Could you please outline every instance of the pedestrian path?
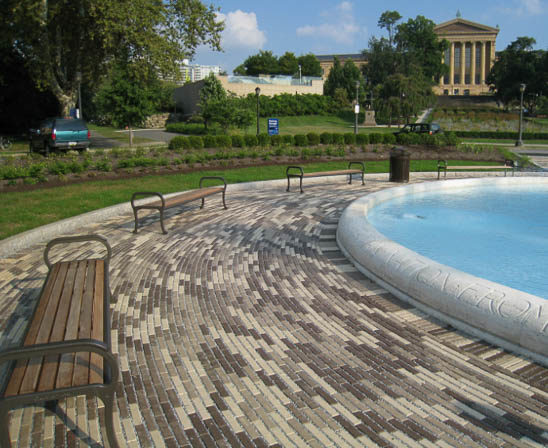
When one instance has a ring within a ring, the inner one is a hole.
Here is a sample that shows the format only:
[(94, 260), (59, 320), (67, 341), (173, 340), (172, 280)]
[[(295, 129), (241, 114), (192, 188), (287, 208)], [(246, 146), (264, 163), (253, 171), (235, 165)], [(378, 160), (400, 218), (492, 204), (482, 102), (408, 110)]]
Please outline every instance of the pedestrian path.
[[(167, 212), (167, 235), (162, 235), (156, 214), (148, 216), (138, 234), (133, 234), (133, 216), (129, 213), (108, 217), (97, 223), (83, 224), (77, 233), (101, 233), (112, 244), (111, 287), (116, 302), (112, 307), (113, 350), (118, 357), (122, 374), (117, 393), (115, 425), (121, 447), (367, 447), (539, 447), (548, 445), (548, 368), (459, 332), (401, 301), (359, 273), (341, 254), (335, 240), (338, 218), (349, 202), (367, 193), (390, 187), (385, 175), (368, 176), (365, 187), (336, 178), (308, 184), (305, 193), (287, 193), (282, 183), (251, 190), (228, 190), (226, 211), (208, 202), (203, 210), (191, 205)], [(98, 400), (79, 397), (60, 402), (53, 413), (33, 406), (11, 412), (10, 436), (13, 446), (97, 446), (103, 444), (104, 407)], [(43, 244), (39, 244), (0, 260), (0, 346), (21, 340), (25, 324), (46, 273), (42, 257)], [(429, 175), (412, 176), (413, 182), (433, 180)], [(74, 250), (93, 253), (92, 246)]]

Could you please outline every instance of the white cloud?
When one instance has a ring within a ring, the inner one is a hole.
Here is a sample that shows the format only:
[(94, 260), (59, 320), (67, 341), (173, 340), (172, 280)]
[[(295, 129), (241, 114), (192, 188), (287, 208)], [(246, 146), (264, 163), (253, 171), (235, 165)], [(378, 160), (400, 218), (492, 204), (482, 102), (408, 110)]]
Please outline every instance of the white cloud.
[(239, 10), (226, 14), (218, 13), (218, 20), (225, 22), (225, 28), (222, 35), (221, 45), (223, 49), (246, 48), (262, 48), (266, 42), (266, 36), (264, 32), (259, 29), (256, 14), (252, 12), (247, 13)]
[(323, 11), (320, 15), (332, 19), (325, 23), (318, 25), (306, 25), (297, 28), (296, 32), (298, 36), (302, 37), (313, 36), (319, 39), (329, 39), (341, 44), (352, 44), (356, 35), (358, 35), (362, 30), (357, 24), (353, 12), (353, 3), (344, 1), (337, 5), (335, 9), (331, 11)]
[(536, 16), (541, 15), (547, 12), (547, 9), (543, 1), (539, 0), (514, 0), (515, 7), (511, 8), (507, 7), (500, 8), (504, 13), (515, 16), (515, 15), (524, 16)]

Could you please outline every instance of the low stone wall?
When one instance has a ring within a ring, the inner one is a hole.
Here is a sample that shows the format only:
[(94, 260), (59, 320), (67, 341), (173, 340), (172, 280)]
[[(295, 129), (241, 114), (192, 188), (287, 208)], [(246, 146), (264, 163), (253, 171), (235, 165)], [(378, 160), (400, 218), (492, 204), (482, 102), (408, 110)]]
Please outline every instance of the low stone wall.
[(173, 122), (181, 121), (182, 117), (182, 114), (174, 113), (164, 113), (160, 114), (156, 114), (148, 117), (142, 125), (143, 128), (148, 129), (165, 129), (166, 123)]

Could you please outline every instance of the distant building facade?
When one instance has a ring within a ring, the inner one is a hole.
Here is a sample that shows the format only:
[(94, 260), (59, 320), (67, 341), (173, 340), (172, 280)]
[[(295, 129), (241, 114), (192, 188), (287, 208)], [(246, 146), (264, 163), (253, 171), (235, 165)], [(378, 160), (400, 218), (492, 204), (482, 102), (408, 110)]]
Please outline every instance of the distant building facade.
[(181, 73), (181, 79), (180, 83), (194, 82), (202, 80), (206, 78), (211, 73), (217, 76), (221, 73), (221, 66), (196, 65), (198, 64), (189, 65), (191, 64), (185, 64), (180, 67)]
[(444, 62), (449, 68), (449, 73), (440, 79), (439, 84), (433, 89), (437, 95), (479, 95), (489, 93), (489, 86), (486, 82), (487, 76), (495, 61), (496, 41), (499, 29), (465, 20), (460, 17), (440, 24), (435, 27), (435, 31), (439, 38), (447, 40), (450, 44), (444, 55)]
[(348, 54), (326, 55), (315, 55), (319, 62), (322, 69), (322, 77), (325, 81), (329, 75), (329, 73), (333, 67), (334, 63), (335, 57), (339, 60), (340, 64), (343, 65), (348, 61), (352, 61), (355, 65), (361, 69), (361, 67), (367, 64), (367, 56), (361, 53), (357, 54)]

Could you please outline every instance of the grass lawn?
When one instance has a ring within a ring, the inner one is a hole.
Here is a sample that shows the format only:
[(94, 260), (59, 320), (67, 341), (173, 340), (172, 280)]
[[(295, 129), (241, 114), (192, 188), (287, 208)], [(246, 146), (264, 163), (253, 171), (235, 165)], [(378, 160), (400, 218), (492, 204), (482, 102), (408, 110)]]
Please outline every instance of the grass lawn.
[[(154, 175), (129, 179), (95, 181), (52, 188), (46, 188), (23, 192), (2, 192), (2, 213), (0, 217), (0, 240), (5, 238), (44, 225), (91, 211), (129, 201), (134, 191), (158, 191), (165, 194), (197, 188), (201, 177), (206, 175), (213, 176), (223, 176), (229, 184), (245, 182), (285, 178), (286, 165), (273, 165), (225, 170), (207, 170), (184, 174)], [(332, 162), (312, 163), (303, 165), (307, 171), (318, 171), (347, 169), (347, 161), (334, 161)], [(437, 161), (434, 160), (411, 160), (410, 171), (437, 171)], [(387, 173), (389, 169), (389, 161), (366, 161), (366, 173)], [(462, 164), (470, 165), (475, 162), (448, 161), (451, 165)], [(486, 164), (481, 161), (476, 164)]]

